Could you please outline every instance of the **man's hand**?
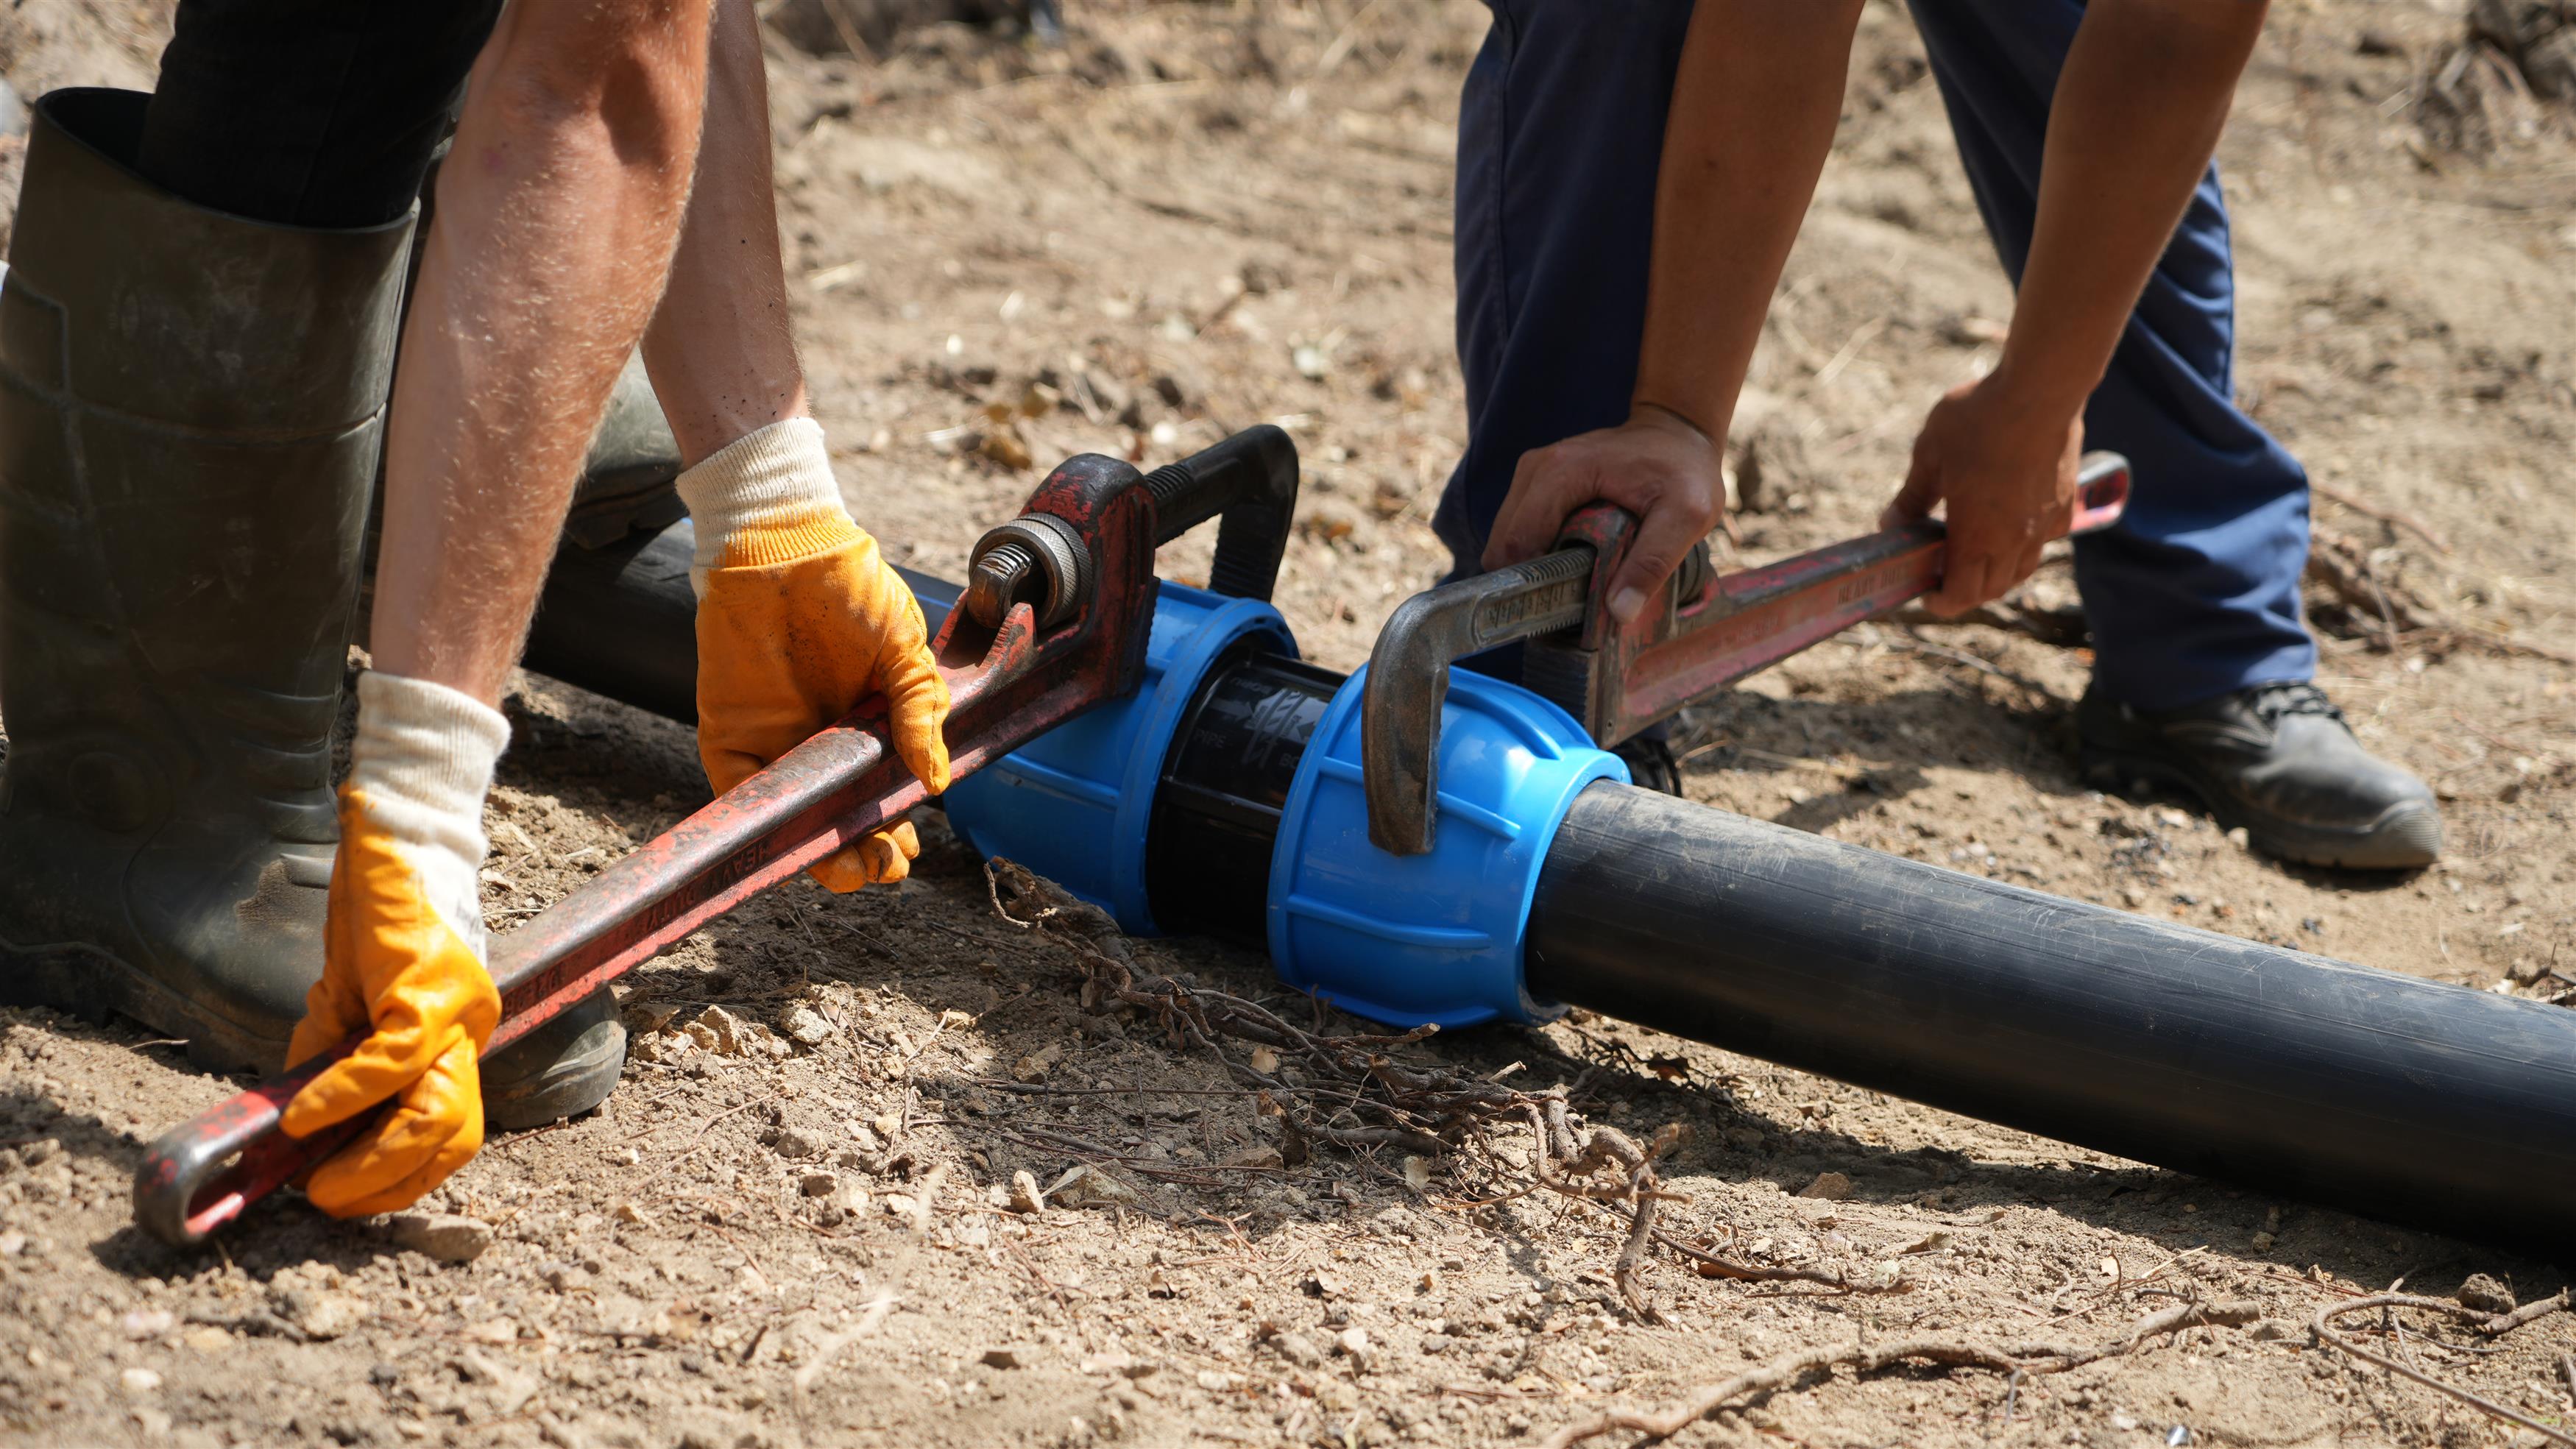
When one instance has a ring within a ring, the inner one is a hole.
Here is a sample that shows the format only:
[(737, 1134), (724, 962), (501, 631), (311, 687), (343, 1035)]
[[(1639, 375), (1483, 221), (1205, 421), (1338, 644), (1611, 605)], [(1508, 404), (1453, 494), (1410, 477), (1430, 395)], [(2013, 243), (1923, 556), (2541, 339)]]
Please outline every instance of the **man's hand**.
[(1639, 404), (1623, 425), (1584, 434), (1526, 454), (1521, 460), (1483, 556), (1486, 569), (1505, 567), (1548, 551), (1568, 516), (1596, 499), (1616, 503), (1638, 517), (1636, 536), (1609, 590), (1610, 611), (1623, 624), (1633, 618), (1723, 516), (1724, 496), (1719, 447), (1707, 434), (1678, 415), (1654, 404)]
[(1943, 587), (1923, 600), (1930, 613), (1954, 618), (2001, 596), (2036, 571), (2044, 544), (2055, 535), (2072, 509), (2083, 439), (2082, 420), (2027, 401), (1998, 373), (1954, 388), (1931, 411), (1915, 443), (1908, 478), (1879, 521), (1884, 529), (1923, 518), (1946, 499), (1948, 539)]
[[(841, 503), (819, 425), (800, 417), (766, 427), (735, 442), (685, 473), (678, 484), (697, 526), (699, 746), (710, 784), (722, 793), (873, 696), (884, 695), (894, 747), (911, 771), (936, 794), (949, 783), (949, 759), (942, 732), (950, 697), (928, 649), (926, 624), (916, 599)], [(919, 848), (914, 826), (905, 820), (812, 867), (815, 880), (837, 893), (904, 879)]]
[(369, 1034), (353, 1054), (320, 1074), (286, 1106), (280, 1125), (299, 1138), (393, 1100), (393, 1110), (313, 1171), (304, 1185), (312, 1202), (333, 1216), (360, 1216), (405, 1208), (474, 1157), (483, 1140), (484, 1123), (478, 1072), (481, 1051), (499, 1021), (500, 1002), (484, 963), (478, 875), (486, 847), (479, 815), (508, 726), (499, 715), (459, 692), (426, 682), (372, 672), (362, 676), (352, 775), (341, 797), (341, 840), (330, 884), (324, 971), (288, 1044), (288, 1064), (303, 1063), (359, 1030)]

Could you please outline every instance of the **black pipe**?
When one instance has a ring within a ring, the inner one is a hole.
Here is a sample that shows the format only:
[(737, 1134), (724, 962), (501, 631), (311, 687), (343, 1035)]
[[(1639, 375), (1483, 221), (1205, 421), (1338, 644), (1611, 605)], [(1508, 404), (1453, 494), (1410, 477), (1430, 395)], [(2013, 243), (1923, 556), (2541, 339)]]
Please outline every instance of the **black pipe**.
[[(695, 598), (688, 577), (695, 544), (692, 523), (685, 518), (656, 534), (637, 534), (594, 549), (569, 542), (559, 549), (533, 621), (523, 662), (526, 668), (686, 724), (695, 724)], [(961, 591), (957, 584), (897, 568), (920, 601), (933, 634)]]
[(2576, 1203), (2576, 1012), (2321, 958), (2005, 885), (1606, 782), (1581, 795), (1555, 838), (1533, 904), (1524, 960), (1530, 991), (1739, 1052), (2122, 1156), (2483, 1239), (2558, 1240)]
[(1282, 808), (1312, 733), (1346, 676), (1244, 646), (1218, 660), (1181, 720), (1160, 777), (1148, 826), (1146, 880), (1156, 926), (1167, 933), (1211, 935), (1258, 947), (1265, 941), (1270, 869)]
[[(2576, 1198), (2576, 1012), (2360, 967), (2000, 884), (1627, 787), (1601, 783), (1583, 793), (1556, 835), (1532, 908), (1524, 960), (1529, 992), (1790, 1066), (2138, 1160), (2490, 1240), (2555, 1241)], [(1147, 876), (1158, 926), (1258, 944), (1264, 939), (1269, 861), (1288, 784), (1339, 674), (1246, 651), (1212, 669), (1165, 762), (1148, 836)], [(529, 667), (684, 721), (694, 716), (694, 608), (685, 577), (693, 540), (685, 522), (648, 541), (561, 557), (531, 644)], [(957, 587), (907, 573), (936, 629)]]

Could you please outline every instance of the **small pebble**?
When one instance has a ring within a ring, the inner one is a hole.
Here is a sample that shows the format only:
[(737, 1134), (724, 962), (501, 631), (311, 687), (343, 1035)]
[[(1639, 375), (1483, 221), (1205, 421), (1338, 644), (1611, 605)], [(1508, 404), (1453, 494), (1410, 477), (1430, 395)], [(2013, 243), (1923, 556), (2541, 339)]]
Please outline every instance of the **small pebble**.
[(1034, 1177), (1029, 1171), (1023, 1169), (1013, 1171), (1010, 1183), (1008, 1205), (1012, 1211), (1026, 1214), (1041, 1212), (1045, 1206), (1045, 1198)]
[(1845, 1173), (1829, 1171), (1821, 1173), (1797, 1195), (1802, 1198), (1835, 1201), (1848, 1200), (1853, 1192), (1853, 1180)]
[(170, 1331), (175, 1326), (176, 1316), (167, 1309), (134, 1310), (123, 1315), (120, 1326), (125, 1336), (133, 1340), (144, 1340), (156, 1338)]
[(448, 1213), (410, 1212), (395, 1215), (386, 1221), (386, 1231), (394, 1243), (442, 1262), (460, 1263), (470, 1261), (486, 1250), (495, 1238), (490, 1226), (478, 1220)]
[(313, 1340), (327, 1341), (342, 1337), (357, 1328), (369, 1315), (369, 1307), (363, 1300), (345, 1293), (318, 1292), (299, 1296), (294, 1312), (284, 1315)]
[(796, 1003), (789, 1006), (779, 1019), (778, 1030), (791, 1041), (809, 1049), (819, 1047), (837, 1035), (837, 1030), (827, 1018), (810, 1006), (802, 1003)]
[(2470, 1275), (2461, 1285), (2454, 1296), (2464, 1307), (2491, 1314), (2509, 1313), (2517, 1307), (2515, 1296), (2505, 1285), (2490, 1275), (2480, 1273)]

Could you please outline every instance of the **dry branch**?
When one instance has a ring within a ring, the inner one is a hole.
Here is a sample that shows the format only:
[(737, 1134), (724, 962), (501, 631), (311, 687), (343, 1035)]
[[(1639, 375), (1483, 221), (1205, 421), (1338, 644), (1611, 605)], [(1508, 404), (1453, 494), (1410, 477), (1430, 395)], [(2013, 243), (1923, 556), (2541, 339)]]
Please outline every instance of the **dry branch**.
[(2344, 615), (2342, 628), (2367, 637), (2378, 652), (2392, 652), (2409, 647), (2478, 649), (2494, 655), (2533, 658), (2576, 666), (2576, 653), (2508, 636), (2493, 629), (2461, 621), (2437, 602), (2406, 586), (2400, 578), (2379, 571), (2371, 551), (2349, 537), (2321, 530), (2313, 537), (2305, 577), (2325, 595), (2329, 606), (2319, 613)]
[(2039, 1345), (1997, 1345), (1964, 1339), (1922, 1339), (1805, 1350), (1692, 1392), (1681, 1404), (1658, 1413), (1613, 1411), (1561, 1428), (1543, 1442), (1546, 1449), (1561, 1449), (1606, 1434), (1629, 1429), (1655, 1439), (1668, 1437), (1727, 1406), (1732, 1400), (1792, 1386), (1808, 1374), (1849, 1365), (1864, 1375), (1903, 1361), (1917, 1360), (1947, 1367), (1976, 1367), (2009, 1374), (2054, 1373), (2131, 1351), (2151, 1338), (2196, 1326), (2245, 1324), (2261, 1316), (2257, 1304), (2243, 1302), (2220, 1304), (2183, 1303), (2140, 1319), (2119, 1341), (2086, 1347)]
[(2553, 1443), (2576, 1446), (2576, 1437), (2386, 1355), (2381, 1355), (2335, 1333), (2332, 1320), (2347, 1314), (2374, 1309), (2409, 1308), (2440, 1312), (2468, 1322), (2487, 1336), (2497, 1336), (2570, 1306), (2569, 1291), (2563, 1289), (2558, 1295), (2531, 1303), (2508, 1314), (2489, 1314), (2453, 1300), (2398, 1293), (2371, 1295), (2321, 1307), (2311, 1320), (2310, 1329), (2318, 1341), (2472, 1406), (2482, 1412), (2537, 1432)]
[(1657, 1239), (1692, 1262), (1702, 1276), (1760, 1282), (1813, 1283), (1851, 1293), (1889, 1293), (1906, 1291), (1908, 1286), (1901, 1278), (1875, 1283), (1855, 1279), (1837, 1270), (1763, 1266), (1729, 1258), (1658, 1231)]
[(2415, 534), (2439, 553), (2447, 555), (2453, 551), (2447, 540), (2431, 526), (2406, 511), (2372, 503), (2339, 488), (2312, 480), (2309, 486), (2311, 492), (2354, 512)]

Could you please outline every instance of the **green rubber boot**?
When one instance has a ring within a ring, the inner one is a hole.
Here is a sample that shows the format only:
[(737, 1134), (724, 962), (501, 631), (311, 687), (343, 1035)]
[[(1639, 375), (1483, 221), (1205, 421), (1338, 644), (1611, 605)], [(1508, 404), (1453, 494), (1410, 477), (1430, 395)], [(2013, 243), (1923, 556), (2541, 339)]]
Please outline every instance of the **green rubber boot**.
[(411, 220), (346, 232), (269, 226), (182, 202), (131, 170), (147, 97), (127, 91), (65, 90), (36, 106), (8, 278), (0, 288), (0, 713), (10, 745), (0, 784), (0, 998), (101, 1015), (117, 1010), (189, 1045), (190, 1059), (207, 1068), (275, 1068), (320, 964), (326, 893), (336, 839), (329, 750), (353, 619), (369, 485), (379, 448)]
[[(9, 275), (0, 288), (0, 729), (0, 1001), (53, 1006), (99, 1020), (113, 1010), (187, 1043), (190, 1060), (208, 1069), (276, 1070), (319, 965), (336, 836), (330, 745), (356, 612), (367, 515), (397, 334), (412, 222), (334, 232), (270, 226), (195, 206), (158, 189), (130, 168), (147, 98), (131, 92), (74, 89), (49, 96), (36, 107)], [(625, 1037), (604, 994), (483, 1066), (487, 1122), (502, 1129), (541, 1124), (594, 1106), (617, 1082)], [(629, 447), (606, 513), (656, 512), (647, 446)]]

